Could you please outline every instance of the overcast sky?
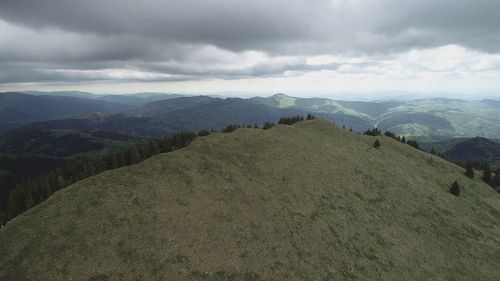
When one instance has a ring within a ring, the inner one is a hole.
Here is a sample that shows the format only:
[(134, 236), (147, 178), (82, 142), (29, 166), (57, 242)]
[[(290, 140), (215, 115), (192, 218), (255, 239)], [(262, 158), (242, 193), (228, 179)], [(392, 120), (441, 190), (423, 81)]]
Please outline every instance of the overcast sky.
[(500, 95), (500, 0), (332, 0), (125, 0), (0, 0), (0, 91), (33, 89), (46, 90), (77, 90), (107, 93), (122, 93), (151, 91), (166, 92), (240, 92), (269, 94), (281, 92), (305, 96), (336, 95), (341, 93), (414, 92), (435, 96), (456, 95), (475, 97)]

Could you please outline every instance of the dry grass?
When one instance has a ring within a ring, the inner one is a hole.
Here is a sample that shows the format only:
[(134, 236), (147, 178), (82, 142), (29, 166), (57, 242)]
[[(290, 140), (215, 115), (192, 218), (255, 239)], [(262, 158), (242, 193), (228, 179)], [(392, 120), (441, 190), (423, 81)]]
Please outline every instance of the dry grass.
[[(168, 154), (156, 156), (140, 164), (108, 172), (77, 183), (57, 193), (44, 203), (11, 221), (0, 233), (0, 280), (77, 280), (88, 281), (125, 280), (497, 280), (500, 272), (500, 196), (480, 181), (465, 178), (461, 168), (385, 137), (380, 137), (381, 148), (373, 148), (374, 137), (353, 135), (324, 121), (314, 119), (291, 126), (277, 126), (269, 130), (240, 129), (230, 134), (216, 134), (198, 139), (187, 148)], [(462, 197), (456, 198), (447, 191), (455, 179), (462, 186)]]

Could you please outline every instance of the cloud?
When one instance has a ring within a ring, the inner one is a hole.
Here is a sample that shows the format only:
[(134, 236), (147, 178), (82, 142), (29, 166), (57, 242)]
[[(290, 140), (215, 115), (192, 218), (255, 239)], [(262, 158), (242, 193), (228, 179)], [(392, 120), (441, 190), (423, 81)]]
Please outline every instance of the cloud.
[(348, 77), (383, 76), (389, 79), (422, 79), (429, 76), (462, 77), (496, 77), (499, 70), (500, 36), (500, 18), (496, 14), (500, 9), (500, 2), (492, 0), (427, 0), (411, 1), (389, 0), (259, 0), (251, 1), (229, 0), (141, 0), (78, 1), (74, 0), (2, 0), (0, 6), (0, 83), (104, 81), (167, 81), (217, 79), (245, 79), (255, 77), (293, 77), (315, 72), (332, 73)]

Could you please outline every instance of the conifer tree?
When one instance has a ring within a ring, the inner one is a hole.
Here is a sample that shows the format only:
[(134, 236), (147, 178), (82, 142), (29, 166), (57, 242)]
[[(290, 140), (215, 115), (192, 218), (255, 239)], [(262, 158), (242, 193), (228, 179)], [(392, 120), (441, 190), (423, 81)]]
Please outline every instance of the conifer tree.
[(204, 130), (199, 131), (198, 135), (201, 136), (206, 136), (210, 135), (210, 131), (204, 129)]
[(473, 178), (474, 176), (474, 172), (473, 168), (472, 163), (470, 163), (470, 162), (466, 164), (466, 168), (465, 175), (470, 178)]
[(378, 139), (376, 141), (375, 139), (374, 146), (375, 148), (379, 148), (381, 145)]
[(449, 191), (450, 191), (451, 194), (455, 196), (459, 196), (460, 194), (460, 190), (459, 185), (457, 181), (455, 181), (452, 185)]
[(134, 147), (133, 145), (129, 151), (129, 162), (130, 164), (134, 164), (140, 162), (141, 159), (139, 150), (137, 146), (135, 144)]
[(490, 166), (486, 163), (484, 168), (483, 175), (483, 181), (488, 184), (491, 183), (492, 179), (492, 174)]
[(274, 125), (275, 127), (275, 124), (270, 122), (266, 122), (263, 127), (263, 130), (266, 130), (272, 128)]

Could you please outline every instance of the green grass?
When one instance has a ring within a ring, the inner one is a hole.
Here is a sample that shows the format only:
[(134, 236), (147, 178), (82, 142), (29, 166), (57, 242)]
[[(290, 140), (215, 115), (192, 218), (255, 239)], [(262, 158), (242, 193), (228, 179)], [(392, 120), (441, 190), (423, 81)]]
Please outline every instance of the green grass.
[[(380, 136), (381, 148), (373, 148), (374, 137), (353, 135), (324, 121), (314, 119), (291, 126), (279, 125), (269, 130), (241, 129), (229, 134), (220, 133), (198, 139), (188, 147), (175, 152), (156, 156), (136, 165), (115, 170), (84, 180), (56, 193), (48, 200), (8, 223), (0, 232), (0, 280), (180, 280), (497, 280), (500, 272), (500, 195), (477, 179), (472, 180), (465, 177), (460, 167), (388, 138)], [(453, 197), (447, 190), (456, 179), (461, 184), (461, 197)]]

